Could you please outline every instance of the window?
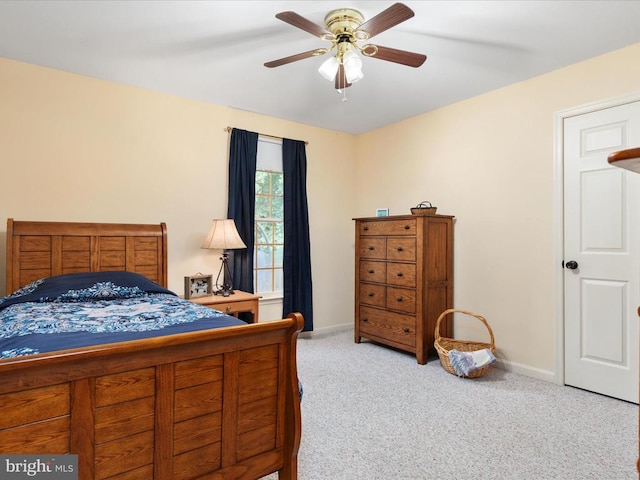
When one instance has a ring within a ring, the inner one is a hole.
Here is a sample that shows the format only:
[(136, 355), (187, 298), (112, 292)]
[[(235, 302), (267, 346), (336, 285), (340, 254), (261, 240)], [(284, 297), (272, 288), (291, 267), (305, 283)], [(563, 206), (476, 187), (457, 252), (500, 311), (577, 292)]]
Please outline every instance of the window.
[(282, 147), (281, 142), (259, 139), (258, 143), (256, 177), (254, 266), (254, 292), (261, 294), (267, 298), (281, 296), (283, 292), (283, 263), (284, 241), (284, 209), (282, 159)]

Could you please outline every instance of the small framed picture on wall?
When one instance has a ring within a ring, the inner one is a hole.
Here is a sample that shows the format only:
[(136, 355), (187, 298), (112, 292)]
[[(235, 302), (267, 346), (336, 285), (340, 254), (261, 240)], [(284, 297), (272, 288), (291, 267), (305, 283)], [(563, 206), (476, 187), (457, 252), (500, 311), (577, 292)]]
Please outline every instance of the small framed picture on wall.
[(387, 208), (380, 208), (376, 209), (376, 216), (379, 217), (385, 217), (389, 216), (389, 209)]

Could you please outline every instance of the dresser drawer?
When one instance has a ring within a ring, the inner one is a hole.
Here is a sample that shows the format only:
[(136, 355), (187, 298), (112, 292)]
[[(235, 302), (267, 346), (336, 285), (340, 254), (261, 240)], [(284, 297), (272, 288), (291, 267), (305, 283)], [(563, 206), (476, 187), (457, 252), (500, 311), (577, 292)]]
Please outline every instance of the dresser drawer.
[(384, 339), (388, 339), (414, 348), (416, 339), (415, 332), (415, 317), (408, 315), (403, 315), (395, 313), (363, 306), (360, 308), (359, 329), (362, 334), (367, 334)]
[[(386, 284), (391, 285), (416, 288), (416, 264), (398, 263), (394, 263), (388, 262), (386, 265)], [(361, 279), (363, 278), (361, 274)]]
[(416, 235), (417, 229), (417, 224), (416, 219), (408, 219), (404, 220), (367, 221), (360, 222), (359, 233), (362, 236), (410, 235)]
[(387, 278), (386, 269), (386, 263), (381, 261), (377, 262), (373, 261), (361, 261), (359, 269), (359, 277), (360, 281), (378, 283), (385, 283)]
[(386, 259), (394, 261), (411, 261), (415, 262), (416, 258), (416, 238), (404, 238), (392, 237), (387, 239), (386, 246)]
[(378, 285), (363, 283), (359, 283), (359, 302), (365, 304), (383, 307), (385, 306), (386, 296), (386, 287), (382, 285)]
[(386, 294), (386, 307), (391, 309), (409, 313), (415, 313), (416, 309), (416, 293), (415, 289), (388, 287)]
[(359, 250), (358, 255), (359, 253), (360, 258), (375, 259), (384, 259), (386, 254), (386, 240), (383, 238), (365, 238), (360, 238)]

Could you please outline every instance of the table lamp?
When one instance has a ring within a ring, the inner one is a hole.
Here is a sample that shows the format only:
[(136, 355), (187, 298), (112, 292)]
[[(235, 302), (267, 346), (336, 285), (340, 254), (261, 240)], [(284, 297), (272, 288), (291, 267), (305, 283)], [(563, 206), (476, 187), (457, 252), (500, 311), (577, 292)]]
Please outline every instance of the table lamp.
[[(205, 249), (216, 249), (224, 251), (220, 258), (222, 262), (221, 267), (216, 280), (216, 289), (213, 293), (216, 295), (222, 295), (226, 297), (234, 293), (233, 286), (233, 280), (228, 265), (228, 250), (247, 248), (245, 244), (239, 235), (233, 219), (217, 219), (212, 222), (211, 227), (206, 238), (201, 247)], [(218, 284), (221, 274), (223, 277), (222, 285)]]

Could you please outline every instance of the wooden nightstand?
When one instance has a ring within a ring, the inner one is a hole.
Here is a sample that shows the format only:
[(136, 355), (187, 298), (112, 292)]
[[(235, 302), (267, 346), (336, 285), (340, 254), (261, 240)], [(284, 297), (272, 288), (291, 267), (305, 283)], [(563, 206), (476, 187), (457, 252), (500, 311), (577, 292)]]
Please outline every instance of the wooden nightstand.
[(208, 307), (237, 317), (239, 312), (249, 312), (253, 314), (253, 322), (258, 323), (259, 301), (262, 296), (242, 291), (235, 290), (235, 293), (227, 297), (219, 295), (202, 296), (188, 299), (194, 303)]

